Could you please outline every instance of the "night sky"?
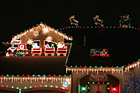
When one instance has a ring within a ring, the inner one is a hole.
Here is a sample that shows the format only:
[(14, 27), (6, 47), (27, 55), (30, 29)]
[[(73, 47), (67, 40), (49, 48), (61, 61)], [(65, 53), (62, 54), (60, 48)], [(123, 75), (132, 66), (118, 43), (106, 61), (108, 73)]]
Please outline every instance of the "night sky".
[(41, 22), (47, 23), (46, 24), (56, 28), (64, 27), (70, 25), (69, 22), (68, 18), (72, 15), (74, 14), (79, 22), (79, 25), (93, 25), (93, 16), (97, 15), (96, 14), (100, 15), (100, 18), (104, 20), (104, 24), (107, 25), (116, 25), (116, 27), (119, 23), (118, 22), (120, 18), (120, 15), (122, 15), (126, 13), (130, 14), (132, 27), (133, 26), (139, 27), (140, 22), (139, 21), (140, 17), (139, 19), (140, 14), (139, 12), (140, 6), (139, 8), (138, 2), (132, 1), (134, 2), (126, 1), (122, 1), (114, 0), (110, 1), (106, 0), (98, 1), (100, 0), (88, 0), (84, 1), (80, 0), (79, 1), (65, 0), (64, 1), (60, 0), (46, 0), (45, 2), (43, 1), (31, 1), (15, 2), (13, 1), (1, 3), (2, 4), (1, 9), (1, 30), (2, 34), (0, 34), (0, 39), (1, 43), (3, 41), (5, 42), (8, 41), (8, 43), (11, 39), (11, 35), (15, 35), (18, 33), (22, 32), (26, 29), (28, 29), (35, 25), (40, 23)]

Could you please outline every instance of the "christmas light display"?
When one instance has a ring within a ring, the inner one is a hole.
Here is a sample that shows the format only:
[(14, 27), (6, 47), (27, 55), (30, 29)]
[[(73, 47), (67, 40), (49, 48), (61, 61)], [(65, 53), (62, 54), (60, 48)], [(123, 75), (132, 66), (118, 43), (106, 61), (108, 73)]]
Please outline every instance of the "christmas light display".
[(33, 44), (33, 40), (31, 39), (30, 38), (27, 42), (27, 44), (32, 45)]
[[(36, 88), (45, 87), (50, 88), (54, 88), (52, 89), (56, 88), (57, 91), (58, 89), (58, 91), (63, 89), (64, 90), (68, 93), (70, 93), (70, 87), (71, 81), (71, 77), (67, 76), (62, 77), (60, 76), (52, 76), (54, 77), (50, 76), (46, 77), (47, 76), (39, 77), (34, 77), (36, 76), (30, 77), (30, 75), (25, 76), (23, 77), (24, 76), (17, 77), (15, 76), (9, 77), (9, 74), (8, 76), (4, 76), (0, 77), (0, 85), (1, 83), (0, 87), (3, 88), (5, 87), (6, 88), (18, 89), (19, 90), (20, 88), (20, 92), (18, 93), (21, 93), (23, 89), (25, 91), (27, 89)], [(41, 83), (40, 84), (40, 85), (37, 83), (35, 82), (43, 82)], [(25, 82), (28, 82), (28, 84), (23, 83)], [(63, 86), (66, 86), (66, 88), (63, 88)], [(16, 82), (20, 84), (15, 84), (13, 83), (17, 83)], [(48, 82), (47, 84), (45, 83)]]
[(70, 79), (64, 79), (66, 80), (62, 83), (62, 87), (60, 88), (66, 89), (67, 89), (67, 88), (71, 83)]
[(49, 32), (48, 28), (44, 28), (43, 31), (44, 36), (45, 35)]
[(124, 71), (122, 67), (118, 68), (106, 67), (108, 68), (104, 67), (98, 67), (100, 68), (97, 67), (93, 68), (85, 66), (86, 67), (67, 67), (66, 69), (66, 73), (69, 71), (74, 72), (78, 73), (77, 74), (81, 72), (84, 73), (84, 72), (88, 74), (90, 72), (94, 72), (98, 74), (100, 72), (112, 72), (112, 74), (115, 73), (122, 74), (123, 76)]
[[(106, 73), (117, 74), (123, 76), (124, 73), (128, 71), (132, 68), (139, 67), (140, 62), (138, 61), (134, 63), (124, 67), (125, 66), (120, 67), (116, 66), (116, 67), (90, 66), (89, 67), (85, 66), (79, 66), (81, 67), (75, 66), (67, 66), (68, 60), (72, 46), (72, 42), (70, 45), (65, 45), (64, 41), (58, 42), (54, 42), (54, 37), (48, 34), (51, 32), (55, 33), (55, 34), (68, 40), (73, 40), (73, 38), (68, 36), (41, 23), (37, 26), (31, 29), (25, 31), (25, 32), (18, 35), (13, 38), (12, 39), (11, 43), (13, 43), (12, 46), (7, 49), (7, 56), (24, 56), (28, 54), (27, 44), (32, 45), (31, 53), (33, 56), (36, 55), (40, 55), (45, 54), (45, 56), (51, 55), (52, 56), (56, 55), (59, 56), (62, 54), (64, 56), (68, 55), (66, 58), (65, 64), (66, 68), (66, 72), (71, 71), (72, 73), (83, 74), (96, 73), (99, 78), (99, 73)], [(70, 89), (71, 85), (71, 77), (64, 76), (64, 77), (53, 75), (55, 76), (48, 75), (48, 77), (45, 76), (47, 75), (40, 76), (42, 75), (22, 75), (22, 77), (18, 75), (17, 77), (13, 75), (9, 75), (3, 76), (2, 74), (0, 78), (1, 86), (0, 84), (1, 87), (12, 88), (19, 90), (19, 93), (21, 93), (23, 89), (24, 90), (32, 88), (38, 88), (45, 87), (61, 89), (69, 91), (65, 93), (70, 93)], [(98, 15), (92, 19), (96, 22), (95, 23), (96, 26), (78, 26), (78, 21), (76, 20), (75, 22), (75, 16), (70, 16), (70, 21), (71, 25), (76, 25), (74, 26), (70, 26), (58, 29), (59, 30), (61, 31), (65, 29), (82, 29), (89, 28), (87, 29), (102, 28), (108, 28), (112, 29), (115, 28), (119, 28), (121, 27), (111, 26), (104, 26), (103, 24), (103, 20), (99, 19)], [(87, 86), (80, 86), (80, 92), (85, 93), (90, 92), (90, 84), (94, 84), (98, 85), (98, 89), (97, 93), (100, 93), (99, 89), (99, 85), (102, 84), (106, 84), (107, 86), (107, 92), (110, 93), (108, 92), (114, 93), (120, 91), (118, 87), (120, 87), (119, 85), (117, 86), (111, 86), (109, 82), (105, 81), (101, 81), (97, 80), (99, 81), (90, 82), (89, 81)], [(139, 93), (140, 91), (139, 87), (140, 80), (136, 79), (132, 79), (128, 80), (129, 83), (127, 84), (125, 90), (134, 93), (137, 91)], [(93, 56), (109, 57), (108, 50), (109, 49), (104, 49), (100, 50), (96, 49), (91, 49), (90, 51), (90, 55)], [(26, 37), (26, 34), (28, 37), (28, 33), (31, 33), (34, 37), (38, 38), (40, 34), (45, 35), (43, 36), (47, 35), (43, 41), (48, 42), (41, 45), (42, 41), (39, 41), (39, 43), (35, 42), (36, 41), (32, 37), (28, 38), (23, 43), (22, 38)], [(120, 26), (123, 27), (129, 27), (129, 28), (134, 29), (140, 30), (140, 28), (131, 27), (128, 24), (127, 26), (122, 23), (126, 23), (125, 22), (121, 22)], [(23, 84), (23, 82), (30, 82), (30, 85), (24, 86), (20, 87), (20, 83)], [(16, 85), (12, 85), (7, 83), (8, 81), (15, 82), (13, 83), (18, 82), (18, 84)], [(34, 82), (41, 82), (42, 84), (31, 85)], [(128, 14), (127, 16), (123, 18), (127, 21), (125, 18), (129, 18)], [(41, 27), (42, 29), (40, 30), (37, 29)], [(50, 82), (51, 82), (51, 84), (47, 84)], [(45, 85), (44, 83), (48, 82)]]
[(126, 85), (125, 86), (125, 92), (128, 93), (140, 93), (140, 79), (133, 78), (129, 78), (127, 81)]
[(96, 26), (100, 26), (103, 27), (104, 25), (103, 24), (103, 20), (99, 19), (99, 15), (95, 15), (97, 16), (93, 17), (94, 23)]
[(42, 47), (41, 49), (39, 43), (40, 45), (40, 40), (38, 40), (34, 41), (34, 43), (32, 45), (31, 53), (33, 55), (31, 56), (38, 55), (40, 56), (42, 53)]
[(108, 57), (109, 57), (108, 50), (108, 49), (99, 50), (95, 49), (91, 49), (90, 52), (90, 56), (93, 56), (91, 57), (95, 56)]
[(50, 45), (48, 44), (49, 43), (45, 44), (45, 47), (44, 52), (45, 56), (52, 55), (50, 56), (54, 56), (55, 52), (55, 48), (53, 43), (50, 48)]
[(13, 40), (12, 39), (11, 44), (13, 44), (17, 45), (21, 43), (21, 40)]
[(73, 16), (69, 17), (70, 24), (73, 25), (78, 26), (78, 22), (79, 21), (75, 20), (75, 15), (71, 15)]
[(50, 36), (46, 38), (46, 41), (51, 42), (52, 41), (52, 37)]
[[(97, 92), (95, 93), (101, 93), (101, 90), (100, 92), (99, 87), (100, 83), (101, 85), (105, 85), (106, 83), (106, 86), (107, 90), (106, 88), (107, 92), (105, 93), (110, 93), (109, 90), (110, 89), (109, 86), (109, 82), (105, 81), (100, 82), (99, 81), (93, 82), (93, 81), (86, 83), (88, 84), (86, 88), (84, 87), (80, 88), (83, 89), (80, 91), (86, 91), (81, 93), (87, 93), (88, 92), (89, 93), (90, 91), (90, 85), (93, 85), (91, 84), (99, 86), (97, 88)], [(105, 92), (105, 91), (104, 90), (104, 92)], [(111, 91), (111, 93), (112, 93), (112, 92)]]
[[(13, 37), (11, 41), (14, 45), (19, 45), (21, 46), (20, 47), (19, 49), (18, 47), (18, 53), (17, 51), (16, 53), (17, 49), (16, 47), (12, 47), (11, 49), (11, 47), (6, 51), (8, 51), (6, 55), (7, 56), (16, 56), (14, 55), (19, 56), (24, 55), (24, 56), (28, 54), (33, 56), (35, 55), (39, 55), (39, 56), (43, 54), (43, 55), (46, 54), (44, 55), (52, 54), (50, 55), (54, 56), (56, 52), (56, 55), (61, 55), (61, 54), (65, 56), (67, 55), (67, 46), (63, 46), (62, 48), (62, 44), (60, 47), (59, 43), (63, 43), (63, 41), (64, 39), (69, 40), (71, 41), (72, 39), (73, 38), (69, 37), (66, 35), (50, 27), (45, 25), (42, 23), (41, 23), (35, 27), (32, 28), (20, 34)], [(44, 39), (45, 35), (47, 37), (43, 40), (46, 41), (49, 43), (55, 43), (58, 47), (56, 51), (55, 49), (57, 48), (52, 45), (54, 44), (52, 44), (50, 48), (48, 47), (46, 47), (45, 43), (44, 45), (40, 45), (42, 41), (42, 36)], [(28, 49), (32, 51), (31, 52), (29, 51), (28, 53), (27, 45), (32, 45), (30, 49)], [(21, 44), (25, 43), (25, 45), (21, 45), (19, 44), (23, 43)], [(58, 40), (55, 39), (58, 38)], [(23, 48), (25, 49), (20, 49), (22, 48)], [(40, 42), (35, 42), (38, 41)], [(49, 53), (50, 52), (52, 53)]]
[(14, 47), (14, 44), (11, 44), (11, 48), (10, 46), (7, 50), (6, 56), (15, 56), (17, 49), (17, 47)]
[(63, 44), (58, 44), (57, 47), (57, 51), (56, 52), (57, 56), (60, 56), (61, 54), (65, 56), (67, 55), (67, 46), (66, 46)]
[(20, 43), (22, 44), (18, 44), (18, 46), (16, 54), (18, 56), (24, 56), (28, 54), (28, 51), (26, 43)]
[(129, 14), (125, 14), (125, 15), (119, 17), (121, 18), (119, 22), (120, 23), (120, 27), (124, 28), (125, 27), (126, 28), (131, 27)]

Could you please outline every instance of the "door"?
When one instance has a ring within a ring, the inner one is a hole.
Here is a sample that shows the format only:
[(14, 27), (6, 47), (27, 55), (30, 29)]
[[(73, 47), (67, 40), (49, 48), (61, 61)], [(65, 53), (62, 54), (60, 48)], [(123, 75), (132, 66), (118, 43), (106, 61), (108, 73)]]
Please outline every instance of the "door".
[[(107, 85), (103, 84), (98, 84), (100, 85), (96, 84), (90, 84), (90, 93), (107, 93)], [(99, 87), (99, 92), (98, 90)]]

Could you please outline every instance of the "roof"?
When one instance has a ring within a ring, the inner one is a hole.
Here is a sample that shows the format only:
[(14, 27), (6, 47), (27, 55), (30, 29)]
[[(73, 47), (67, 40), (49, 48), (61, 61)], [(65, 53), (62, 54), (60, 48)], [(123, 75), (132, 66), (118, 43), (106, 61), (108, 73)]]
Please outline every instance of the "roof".
[[(93, 26), (83, 27), (76, 27), (78, 28), (71, 26), (73, 27), (68, 26), (70, 27), (63, 28), (62, 32), (64, 32), (72, 36), (73, 36), (73, 43), (72, 48), (68, 61), (67, 66), (105, 66), (124, 66), (133, 63), (133, 62), (138, 60), (140, 56), (139, 51), (140, 53), (140, 48), (138, 45), (139, 41), (140, 29), (132, 27), (133, 28), (119, 28), (115, 27), (99, 28), (94, 28)], [(94, 48), (108, 49), (110, 57), (91, 57), (90, 54), (90, 49), (91, 49)], [(85, 46), (83, 46), (84, 42), (84, 37), (86, 37), (86, 42)]]
[(35, 27), (31, 27), (33, 28), (27, 30), (24, 32), (13, 37), (11, 42), (14, 40), (19, 40), (19, 38), (22, 42), (26, 42), (30, 39), (32, 39), (39, 40), (37, 39), (44, 40), (48, 37), (52, 37), (52, 41), (56, 43), (63, 42), (63, 39), (70, 40), (71, 41), (72, 40), (71, 37), (69, 37), (63, 33), (60, 32), (51, 27), (46, 25), (42, 23), (41, 23)]

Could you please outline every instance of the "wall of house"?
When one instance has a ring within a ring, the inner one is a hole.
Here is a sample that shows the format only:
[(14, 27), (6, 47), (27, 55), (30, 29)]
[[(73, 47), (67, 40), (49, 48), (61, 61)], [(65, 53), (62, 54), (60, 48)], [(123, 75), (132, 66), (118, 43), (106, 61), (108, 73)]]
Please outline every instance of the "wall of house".
[(140, 66), (139, 68), (138, 66), (134, 68), (135, 78), (140, 79)]

